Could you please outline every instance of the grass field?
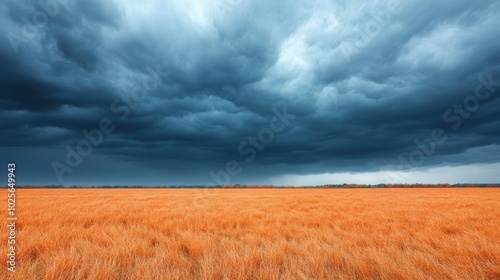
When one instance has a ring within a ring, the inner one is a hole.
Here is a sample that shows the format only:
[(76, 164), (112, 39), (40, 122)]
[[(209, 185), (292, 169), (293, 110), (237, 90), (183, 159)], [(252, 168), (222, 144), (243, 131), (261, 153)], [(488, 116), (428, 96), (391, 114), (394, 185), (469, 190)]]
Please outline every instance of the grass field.
[[(18, 244), (16, 273), (8, 272), (6, 268), (1, 270), (0, 279), (354, 279), (364, 278), (385, 279), (500, 279), (500, 189), (488, 188), (471, 188), (457, 189), (444, 188), (440, 189), (218, 189), (210, 190), (188, 189), (17, 189), (17, 240)], [(7, 242), (8, 230), (0, 231), (1, 251), (0, 261), (7, 267)], [(4, 189), (0, 194), (6, 198), (8, 192)]]

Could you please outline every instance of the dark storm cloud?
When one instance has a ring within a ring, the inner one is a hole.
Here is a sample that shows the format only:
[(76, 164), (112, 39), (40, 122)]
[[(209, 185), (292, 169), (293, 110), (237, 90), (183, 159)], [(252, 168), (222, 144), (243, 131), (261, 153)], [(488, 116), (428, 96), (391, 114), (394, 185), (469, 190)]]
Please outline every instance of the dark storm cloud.
[[(3, 36), (0, 48), (0, 126), (3, 134), (0, 143), (5, 155), (27, 162), (30, 154), (38, 154), (37, 161), (49, 171), (52, 161), (65, 162), (66, 145), (73, 147), (84, 138), (82, 131), (99, 128), (99, 122), (107, 117), (116, 128), (93, 151), (87, 162), (113, 162), (127, 173), (131, 181), (140, 178), (128, 172), (139, 167), (153, 178), (144, 184), (177, 182), (198, 183), (209, 180), (208, 172), (223, 169), (229, 160), (242, 161), (245, 172), (236, 179), (247, 183), (258, 177), (267, 178), (284, 174), (311, 174), (346, 171), (371, 171), (397, 168), (399, 155), (408, 155), (417, 147), (414, 141), (429, 138), (434, 128), (442, 128), (448, 137), (421, 166), (432, 166), (495, 162), (490, 155), (499, 152), (500, 115), (498, 94), (500, 87), (484, 85), (491, 75), (492, 81), (500, 81), (500, 36), (498, 29), (499, 1), (434, 1), (310, 2), (282, 1), (278, 3), (242, 1), (238, 4), (221, 1), (145, 2), (61, 1), (57, 6), (43, 5), (37, 1), (7, 2), (0, 5)], [(245, 162), (249, 155), (238, 153), (238, 145), (268, 126), (274, 115), (273, 108), (283, 107), (295, 117), (251, 163)], [(493, 91), (468, 117), (462, 117), (459, 129), (451, 129), (457, 122), (453, 104), (462, 104), (482, 83), (482, 92)], [(145, 90), (147, 97), (135, 103), (133, 95), (158, 67), (162, 74), (156, 87)], [(85, 174), (108, 179), (105, 171), (86, 165), (81, 169), (88, 173), (67, 175), (69, 182), (85, 183)], [(451, 109), (446, 122), (442, 115)]]

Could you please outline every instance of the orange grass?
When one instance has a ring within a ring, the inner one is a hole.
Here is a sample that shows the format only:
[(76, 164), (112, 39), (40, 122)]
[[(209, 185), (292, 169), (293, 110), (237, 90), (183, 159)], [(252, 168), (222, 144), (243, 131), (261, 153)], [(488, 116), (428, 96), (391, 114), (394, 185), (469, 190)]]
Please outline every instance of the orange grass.
[[(1, 261), (4, 267), (0, 273), (0, 279), (354, 279), (364, 278), (383, 279), (500, 279), (500, 189), (488, 188), (446, 189), (214, 189), (210, 190), (188, 189), (17, 189), (18, 232), (17, 271), (12, 273), (6, 270), (7, 236), (6, 226), (0, 233)], [(0, 193), (6, 200), (7, 192), (4, 188)]]

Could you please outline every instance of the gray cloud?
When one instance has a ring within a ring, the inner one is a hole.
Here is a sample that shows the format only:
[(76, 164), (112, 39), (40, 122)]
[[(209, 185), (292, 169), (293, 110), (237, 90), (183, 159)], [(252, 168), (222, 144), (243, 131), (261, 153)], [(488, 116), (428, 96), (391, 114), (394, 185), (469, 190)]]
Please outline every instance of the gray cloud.
[[(500, 82), (499, 2), (494, 0), (472, 3), (468, 1), (374, 1), (367, 3), (356, 1), (282, 1), (278, 3), (241, 1), (234, 5), (193, 0), (176, 3), (131, 1), (127, 2), (75, 1), (47, 10), (36, 1), (0, 3), (2, 37), (0, 47), (0, 126), (2, 133), (0, 147), (5, 161), (14, 160), (26, 166), (24, 181), (28, 183), (59, 183), (51, 167), (53, 161), (65, 164), (66, 146), (75, 147), (85, 137), (81, 131), (99, 128), (100, 120), (108, 119), (116, 126), (74, 172), (66, 174), (64, 184), (114, 183), (135, 182), (147, 184), (199, 184), (211, 180), (207, 172), (223, 170), (230, 159), (241, 162), (244, 170), (232, 183), (262, 182), (286, 174), (305, 175), (338, 172), (369, 172), (399, 168), (398, 155), (408, 156), (417, 147), (414, 141), (428, 139), (435, 128), (442, 128), (448, 137), (418, 168), (498, 162), (490, 155), (498, 153), (500, 122), (498, 86), (481, 88), (492, 92), (467, 118), (461, 116), (459, 129), (451, 128), (457, 123), (454, 106), (473, 96), (482, 78)], [(297, 117), (249, 163), (238, 151), (239, 144), (269, 125), (275, 107), (284, 106)], [(135, 91), (140, 89), (157, 65), (164, 74), (141, 102), (132, 102)], [(451, 108), (447, 120), (442, 117)], [(36, 16), (45, 13), (47, 20)]]

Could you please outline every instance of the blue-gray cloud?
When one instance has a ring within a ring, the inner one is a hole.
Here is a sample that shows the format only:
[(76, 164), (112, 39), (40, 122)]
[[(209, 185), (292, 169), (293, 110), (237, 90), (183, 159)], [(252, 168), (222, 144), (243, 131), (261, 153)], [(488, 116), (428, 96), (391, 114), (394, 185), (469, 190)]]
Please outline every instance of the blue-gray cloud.
[[(75, 184), (105, 183), (142, 182), (146, 184), (199, 184), (210, 180), (208, 172), (222, 170), (231, 159), (242, 162), (244, 169), (231, 183), (261, 182), (285, 174), (317, 174), (331, 172), (364, 172), (398, 169), (400, 155), (409, 158), (418, 145), (414, 142), (428, 139), (436, 127), (444, 130), (447, 137), (418, 167), (498, 162), (491, 155), (500, 152), (500, 115), (499, 104), (500, 60), (499, 1), (439, 1), (321, 1), (185, 1), (181, 3), (158, 1), (55, 1), (8, 1), (0, 4), (2, 37), (0, 47), (0, 108), (1, 150), (8, 160), (26, 163), (26, 183), (59, 183), (51, 164), (56, 161), (66, 165), (67, 146), (75, 148), (85, 136), (81, 131), (97, 129), (104, 118), (115, 126), (72, 173), (66, 173), (64, 183)], [(266, 127), (274, 116), (273, 108), (283, 108), (296, 117), (261, 152), (248, 163), (249, 154), (237, 151), (240, 144)], [(133, 98), (141, 89), (145, 98)], [(147, 86), (148, 79), (154, 80), (154, 86)]]

